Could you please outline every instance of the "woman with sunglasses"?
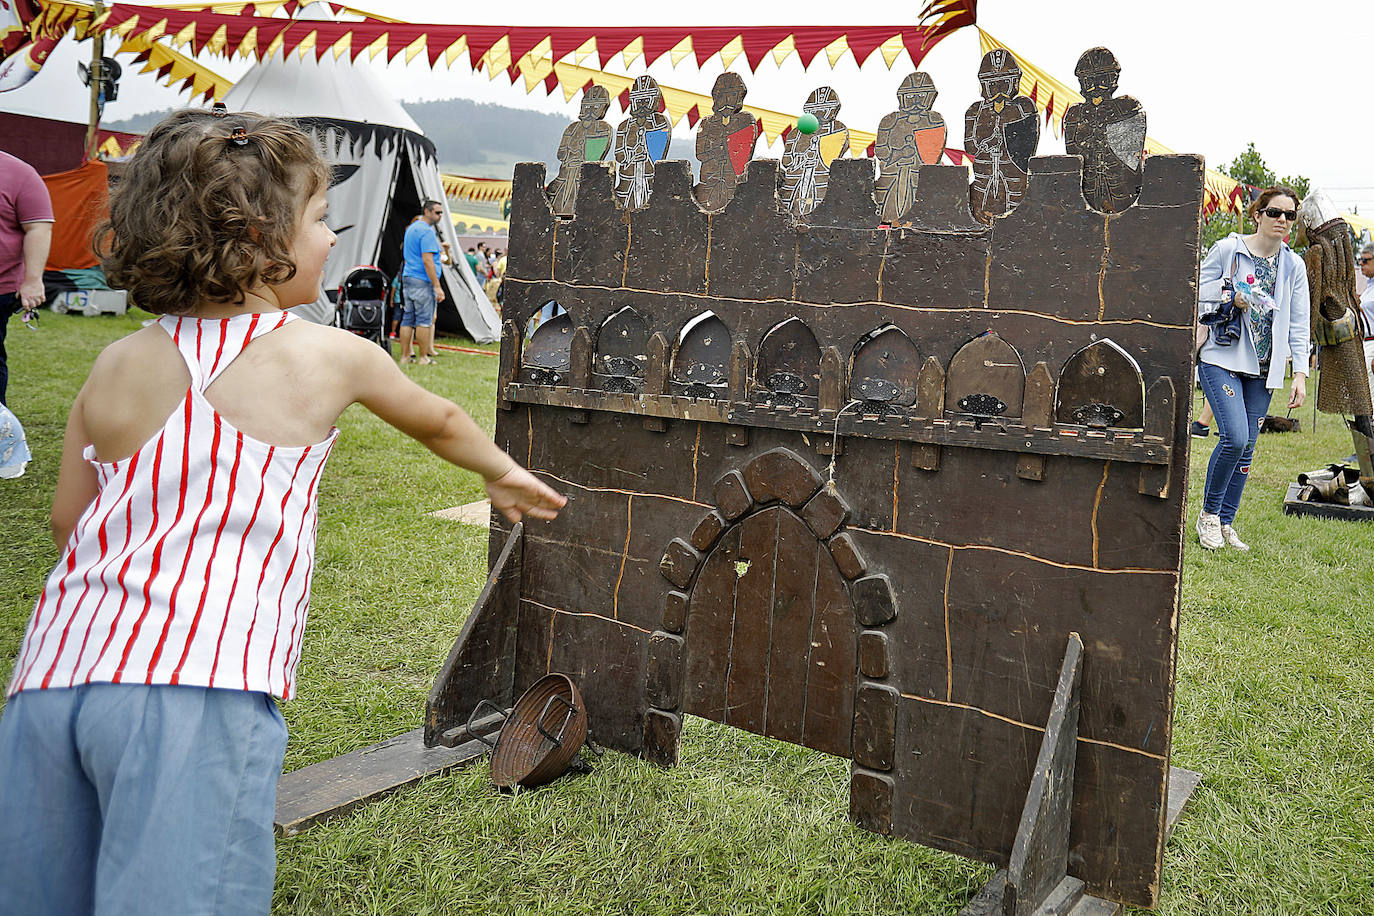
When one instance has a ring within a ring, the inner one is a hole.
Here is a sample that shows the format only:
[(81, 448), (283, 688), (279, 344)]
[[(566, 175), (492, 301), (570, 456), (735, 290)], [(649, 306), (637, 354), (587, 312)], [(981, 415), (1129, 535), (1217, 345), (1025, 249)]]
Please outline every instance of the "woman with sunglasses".
[(1358, 257), (1359, 268), (1366, 281), (1360, 300), (1364, 323), (1364, 349), (1365, 367), (1368, 372), (1371, 391), (1374, 392), (1374, 244), (1367, 244), (1361, 250)]
[(1293, 378), (1288, 406), (1295, 409), (1304, 403), (1310, 350), (1308, 279), (1304, 263), (1284, 242), (1296, 223), (1299, 201), (1296, 192), (1282, 185), (1264, 190), (1248, 210), (1258, 227), (1249, 235), (1233, 233), (1216, 243), (1206, 256), (1199, 274), (1199, 316), (1211, 319), (1233, 307), (1240, 313), (1233, 322), (1207, 321), (1198, 357), (1199, 380), (1215, 416), (1220, 439), (1212, 454), (1205, 476), (1203, 506), (1196, 525), (1200, 544), (1210, 551), (1224, 546), (1248, 551), (1232, 525), (1249, 472), (1259, 428), (1268, 410), (1272, 391), (1283, 385), (1287, 361), (1292, 360)]

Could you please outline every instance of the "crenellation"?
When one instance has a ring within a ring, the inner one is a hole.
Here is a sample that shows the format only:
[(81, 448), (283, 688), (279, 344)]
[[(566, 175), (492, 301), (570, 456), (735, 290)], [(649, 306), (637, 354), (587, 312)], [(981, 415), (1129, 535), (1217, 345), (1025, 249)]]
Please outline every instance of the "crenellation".
[(558, 221), (554, 258), (554, 279), (581, 285), (619, 287), (624, 285), (626, 248), (629, 240), (628, 215), (617, 208), (614, 199), (614, 171), (610, 165), (602, 163), (583, 163), (573, 219)]
[(630, 242), (627, 258), (624, 285), (634, 289), (702, 294), (706, 291), (706, 262), (709, 218), (700, 208), (694, 196), (689, 162), (685, 160), (665, 160), (655, 164), (654, 189), (647, 207), (628, 213)]
[(553, 275), (553, 258), (556, 220), (544, 189), (545, 167), (543, 163), (522, 162), (515, 165), (509, 229), (507, 276), (525, 280), (551, 279)]

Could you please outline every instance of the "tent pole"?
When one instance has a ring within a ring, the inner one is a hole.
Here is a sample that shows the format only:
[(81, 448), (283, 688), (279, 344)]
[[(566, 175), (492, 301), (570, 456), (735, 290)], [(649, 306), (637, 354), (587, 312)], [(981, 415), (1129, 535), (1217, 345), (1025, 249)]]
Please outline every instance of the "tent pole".
[[(103, 72), (102, 60), (103, 56), (103, 28), (94, 27), (92, 54), (89, 74), (90, 80), (90, 100), (89, 119), (85, 145), (85, 160), (89, 161), (96, 157), (98, 130), (100, 119), (100, 99), (103, 86), (102, 82)], [(102, 0), (93, 0), (92, 20), (97, 23), (105, 11)]]

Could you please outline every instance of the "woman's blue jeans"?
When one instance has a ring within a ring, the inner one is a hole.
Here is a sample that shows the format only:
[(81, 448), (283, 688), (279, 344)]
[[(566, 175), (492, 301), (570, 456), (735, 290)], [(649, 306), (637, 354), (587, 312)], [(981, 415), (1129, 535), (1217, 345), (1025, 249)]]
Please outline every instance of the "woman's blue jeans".
[(1249, 473), (1259, 429), (1268, 410), (1272, 395), (1262, 378), (1244, 376), (1208, 363), (1199, 363), (1198, 368), (1199, 379), (1205, 396), (1212, 408), (1220, 438), (1210, 457), (1204, 484), (1203, 512), (1219, 515), (1222, 524), (1229, 525), (1233, 522)]

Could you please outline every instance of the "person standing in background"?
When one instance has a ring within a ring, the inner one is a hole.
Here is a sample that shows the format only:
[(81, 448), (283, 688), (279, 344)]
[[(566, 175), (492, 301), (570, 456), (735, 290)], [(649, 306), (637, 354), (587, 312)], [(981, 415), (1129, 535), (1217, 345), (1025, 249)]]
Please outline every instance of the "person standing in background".
[(43, 273), (50, 248), (54, 218), (50, 199), (46, 186), (36, 171), (24, 161), (0, 151), (0, 405), (5, 405), (8, 379), (7, 356), (4, 344), (9, 317), (21, 308), (26, 315), (42, 306), (45, 300)]
[(421, 218), (412, 222), (405, 232), (403, 244), (404, 267), (402, 273), (402, 285), (405, 304), (400, 329), (400, 364), (412, 363), (412, 341), (417, 345), (419, 352), (418, 364), (427, 365), (434, 362), (428, 354), (432, 343), (434, 314), (438, 303), (445, 299), (439, 276), (439, 257), (441, 249), (434, 227), (442, 217), (443, 207), (440, 202), (428, 200), (423, 205)]
[(1365, 279), (1364, 289), (1361, 294), (1360, 302), (1364, 325), (1364, 351), (1365, 367), (1369, 374), (1371, 392), (1374, 392), (1374, 281), (1374, 253), (1374, 244), (1367, 244), (1361, 250), (1357, 259), (1361, 274)]

